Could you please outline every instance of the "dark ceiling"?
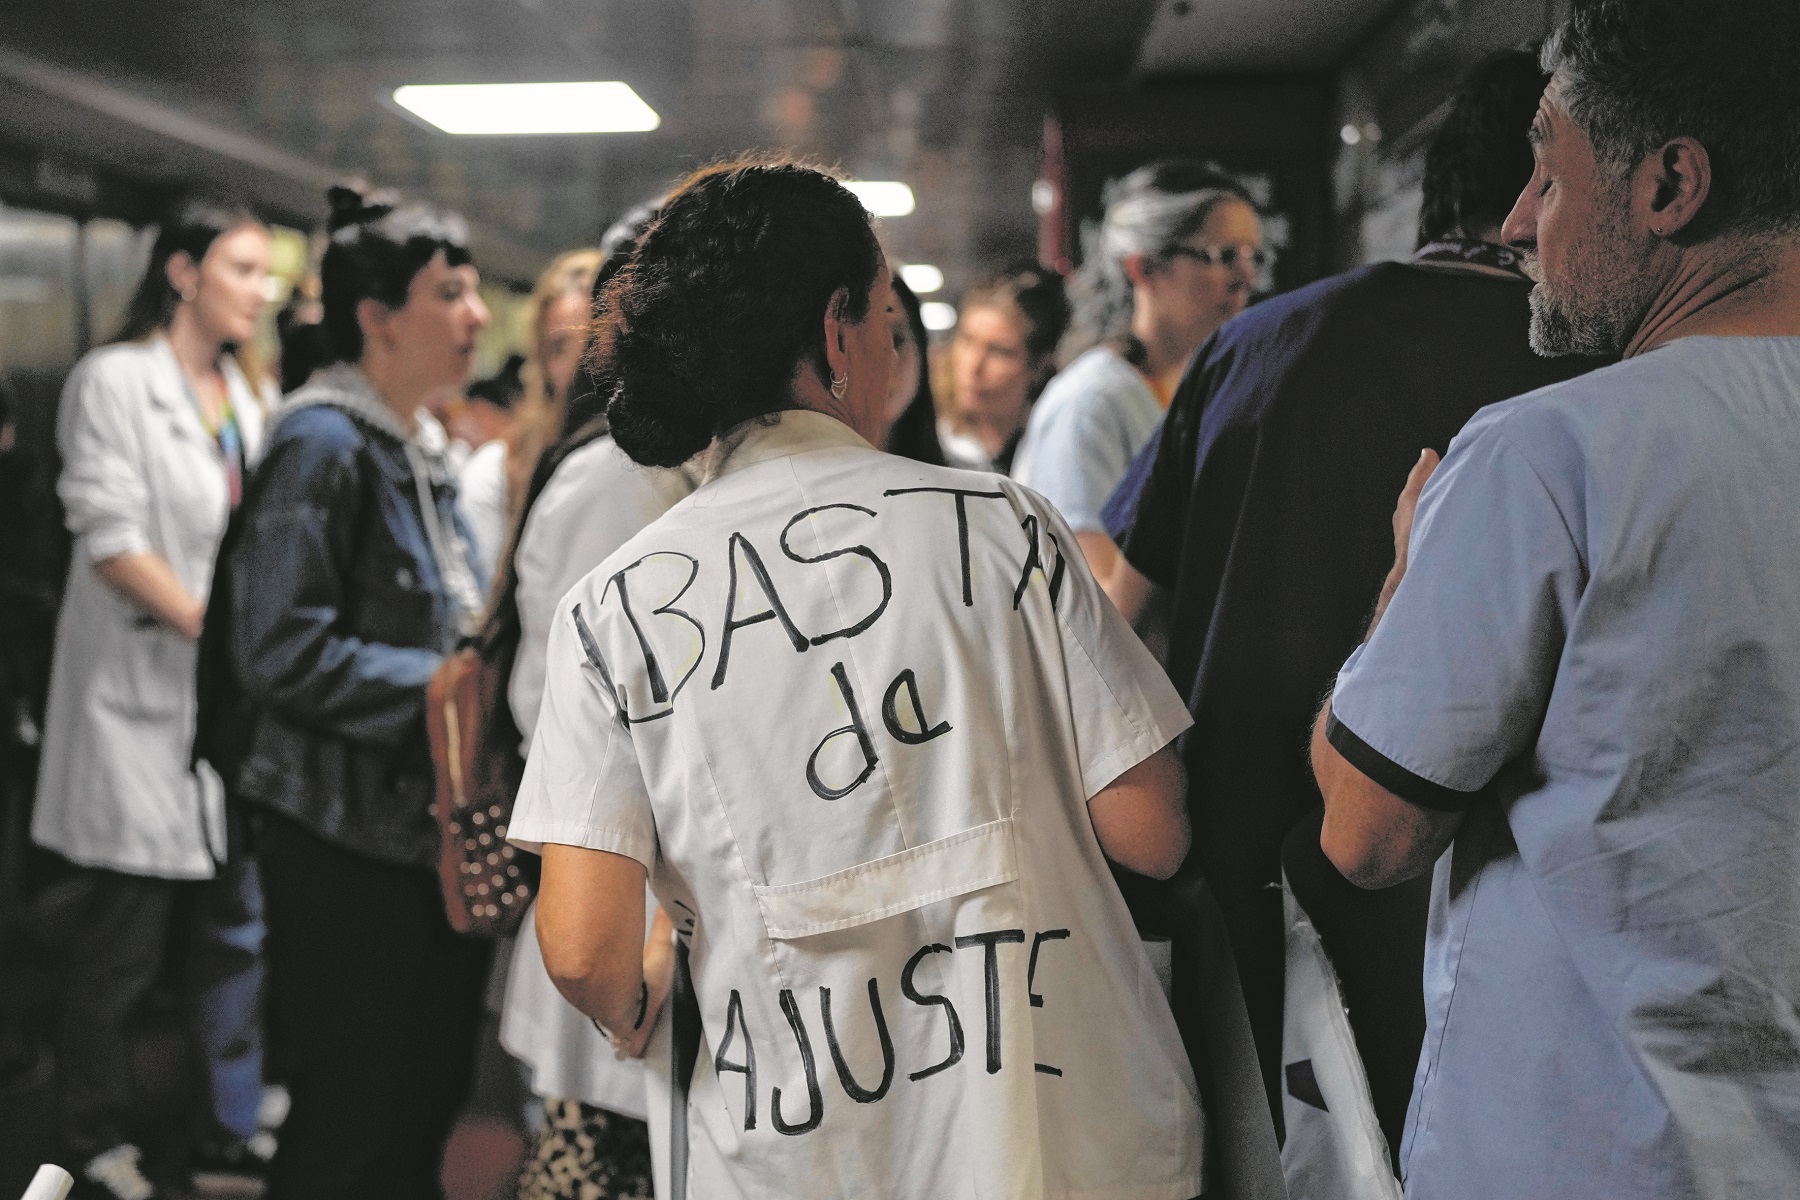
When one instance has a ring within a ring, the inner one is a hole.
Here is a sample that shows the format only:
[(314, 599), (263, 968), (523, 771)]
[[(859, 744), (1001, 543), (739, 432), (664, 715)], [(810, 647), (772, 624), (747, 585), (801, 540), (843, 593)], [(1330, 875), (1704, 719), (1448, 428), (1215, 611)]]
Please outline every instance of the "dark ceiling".
[[(324, 182), (352, 176), (457, 207), (471, 219), (490, 268), (523, 279), (553, 251), (593, 241), (613, 216), (698, 164), (752, 148), (790, 149), (840, 165), (859, 178), (904, 178), (919, 197), (916, 214), (886, 223), (897, 256), (956, 267), (1032, 254), (1031, 183), (1037, 172), (1041, 123), (1052, 94), (1112, 85), (1129, 75), (1158, 4), (1153, 0), (363, 0), (221, 0), (95, 4), (2, 0), (0, 10), (0, 138), (139, 182), (230, 184), (295, 222), (318, 218)], [(404, 83), (584, 79), (625, 79), (662, 115), (655, 133), (566, 137), (456, 138), (423, 125), (391, 104), (392, 89)]]

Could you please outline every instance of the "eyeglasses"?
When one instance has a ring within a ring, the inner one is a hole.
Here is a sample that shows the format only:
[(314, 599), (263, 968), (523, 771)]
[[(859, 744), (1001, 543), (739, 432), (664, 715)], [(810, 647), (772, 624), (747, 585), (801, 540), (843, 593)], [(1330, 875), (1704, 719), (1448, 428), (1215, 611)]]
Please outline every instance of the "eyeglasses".
[(1260, 271), (1270, 263), (1271, 256), (1267, 249), (1259, 245), (1244, 243), (1224, 246), (1200, 246), (1176, 245), (1166, 252), (1167, 258), (1186, 257), (1206, 266), (1221, 266), (1229, 269), (1245, 261), (1255, 270)]

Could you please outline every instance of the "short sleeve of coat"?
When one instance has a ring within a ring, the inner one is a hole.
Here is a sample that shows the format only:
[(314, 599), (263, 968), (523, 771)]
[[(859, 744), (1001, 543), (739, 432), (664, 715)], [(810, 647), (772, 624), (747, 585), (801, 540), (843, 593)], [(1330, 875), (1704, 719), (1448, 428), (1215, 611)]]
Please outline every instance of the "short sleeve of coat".
[(611, 674), (601, 657), (580, 598), (586, 589), (580, 587), (556, 609), (549, 636), (543, 695), (533, 740), (508, 836), (512, 842), (535, 851), (550, 843), (614, 852), (634, 859), (651, 871), (658, 847), (649, 797), (632, 740), (612, 691)]
[(1338, 676), (1327, 733), (1331, 744), (1364, 774), (1409, 802), (1432, 809), (1460, 810), (1491, 782), (1504, 764), (1531, 749), (1548, 702), (1565, 636), (1585, 578), (1581, 556), (1564, 514), (1536, 469), (1501, 430), (1479, 418), (1455, 443), (1424, 491), (1415, 519), (1406, 575), (1370, 642), (1353, 654)]
[(64, 463), (57, 490), (65, 508), (67, 526), (88, 560), (96, 562), (118, 555), (147, 552), (152, 547), (145, 527), (151, 497), (143, 468), (139, 414), (132, 412), (127, 398), (109, 377), (108, 364), (90, 359), (77, 367), (64, 389), (58, 419), (57, 445)]
[(1169, 744), (1194, 723), (1184, 703), (1157, 662), (1103, 592), (1087, 565), (1065, 521), (1047, 504), (1041, 504), (1040, 517), (1049, 536), (1043, 555), (1052, 581), (1060, 554), (1065, 577), (1055, 602), (1059, 641), (1066, 668), (1076, 748), (1086, 798), (1090, 799), (1125, 772)]

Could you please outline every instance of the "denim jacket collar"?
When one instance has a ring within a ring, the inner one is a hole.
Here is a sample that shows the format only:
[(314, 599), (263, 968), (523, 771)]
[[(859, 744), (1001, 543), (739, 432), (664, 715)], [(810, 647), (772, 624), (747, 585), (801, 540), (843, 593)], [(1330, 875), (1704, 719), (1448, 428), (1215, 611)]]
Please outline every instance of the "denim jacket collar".
[(460, 532), (437, 503), (436, 491), (454, 488), (446, 456), (448, 438), (441, 424), (423, 409), (415, 417), (415, 429), (410, 435), (359, 368), (344, 362), (320, 368), (283, 406), (278, 421), (309, 407), (327, 405), (342, 410), (364, 425), (397, 442), (398, 455), (374, 455), (380, 470), (399, 486), (414, 488), (432, 552), (453, 602), (460, 611), (459, 624), (470, 626), (482, 607), (482, 589), (468, 565), (468, 552)]

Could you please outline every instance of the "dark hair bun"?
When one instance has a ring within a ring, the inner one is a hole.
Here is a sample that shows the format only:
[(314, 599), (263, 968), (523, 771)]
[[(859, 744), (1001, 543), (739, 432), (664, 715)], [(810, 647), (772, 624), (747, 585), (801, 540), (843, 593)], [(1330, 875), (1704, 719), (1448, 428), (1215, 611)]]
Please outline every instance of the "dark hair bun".
[(338, 185), (328, 188), (327, 196), (330, 212), (327, 223), (327, 231), (330, 235), (347, 226), (378, 220), (392, 212), (396, 205), (383, 196), (370, 197), (358, 190), (347, 186)]
[(672, 467), (688, 461), (708, 447), (715, 434), (714, 415), (700, 395), (679, 377), (665, 369), (660, 354), (640, 340), (625, 337), (615, 349), (614, 369), (617, 374), (606, 410), (612, 437), (633, 461), (649, 466)]
[(854, 323), (867, 318), (869, 294), (882, 262), (880, 249), (862, 204), (831, 175), (794, 162), (758, 161), (708, 168), (689, 178), (665, 203), (660, 215), (644, 232), (628, 264), (605, 286), (597, 302), (589, 360), (616, 442), (633, 460), (645, 465), (672, 466), (693, 458), (721, 433), (752, 417), (789, 407), (796, 370), (809, 369), (828, 379), (824, 341), (824, 314), (840, 292), (850, 297), (841, 315)]

